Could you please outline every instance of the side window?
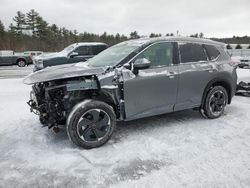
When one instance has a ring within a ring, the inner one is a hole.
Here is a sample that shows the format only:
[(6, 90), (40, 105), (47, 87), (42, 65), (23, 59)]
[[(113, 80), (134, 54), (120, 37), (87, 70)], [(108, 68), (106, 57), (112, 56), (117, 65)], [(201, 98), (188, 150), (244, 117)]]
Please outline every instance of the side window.
[(179, 43), (179, 48), (181, 59), (181, 63), (193, 62), (206, 61), (208, 60), (207, 55), (206, 56), (205, 50), (200, 44), (188, 43)]
[(215, 47), (211, 45), (204, 45), (204, 49), (205, 48), (209, 58), (209, 60), (216, 60), (220, 54), (219, 50)]
[(89, 46), (81, 46), (79, 47), (73, 51), (76, 52), (80, 55), (78, 56), (91, 55), (91, 51)]
[(173, 64), (173, 45), (174, 44), (165, 42), (163, 43), (158, 43), (154, 44), (148, 48), (140, 54), (138, 55), (136, 59), (143, 58), (145, 58), (149, 60), (152, 64), (152, 66), (165, 66)]
[(96, 55), (107, 48), (107, 46), (103, 45), (97, 45), (92, 47), (93, 53), (93, 55)]

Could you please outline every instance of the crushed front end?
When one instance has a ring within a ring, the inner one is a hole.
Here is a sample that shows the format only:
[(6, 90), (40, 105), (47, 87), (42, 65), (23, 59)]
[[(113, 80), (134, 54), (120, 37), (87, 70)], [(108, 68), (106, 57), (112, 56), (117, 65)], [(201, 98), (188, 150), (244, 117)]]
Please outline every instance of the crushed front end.
[(98, 82), (97, 76), (93, 75), (89, 76), (74, 78), (36, 83), (32, 86), (32, 90), (30, 94), (30, 100), (27, 102), (30, 107), (30, 110), (39, 116), (40, 122), (44, 125), (50, 128), (56, 126), (60, 124), (65, 124), (68, 115), (72, 109), (74, 105), (86, 98), (90, 98), (96, 95), (99, 87)]

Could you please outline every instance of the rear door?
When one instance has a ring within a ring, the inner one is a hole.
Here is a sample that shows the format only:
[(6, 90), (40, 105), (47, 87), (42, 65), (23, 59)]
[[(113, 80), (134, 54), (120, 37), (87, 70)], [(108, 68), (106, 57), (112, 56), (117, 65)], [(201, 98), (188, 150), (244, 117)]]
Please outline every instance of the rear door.
[(213, 63), (209, 59), (205, 50), (204, 45), (196, 43), (179, 43), (180, 60), (179, 71), (180, 76), (178, 93), (177, 98), (177, 103), (175, 106), (175, 110), (179, 110), (191, 108), (200, 106), (204, 90), (206, 86), (213, 76), (217, 72), (216, 68)]
[(124, 70), (123, 74), (124, 82), (124, 98), (126, 117), (127, 120), (140, 118), (169, 112), (173, 111), (176, 100), (178, 84), (178, 67), (176, 64), (176, 52), (175, 43), (165, 42), (159, 42), (161, 43), (156, 43), (150, 46), (139, 54), (133, 61), (139, 58), (145, 58), (151, 61), (152, 65), (148, 69), (140, 70), (139, 71), (138, 75), (135, 75), (131, 72)]

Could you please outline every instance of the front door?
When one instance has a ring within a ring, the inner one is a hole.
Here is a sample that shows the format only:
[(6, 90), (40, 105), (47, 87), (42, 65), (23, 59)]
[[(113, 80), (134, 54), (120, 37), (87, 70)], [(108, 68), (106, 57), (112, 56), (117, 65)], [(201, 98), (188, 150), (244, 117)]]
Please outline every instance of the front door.
[(148, 69), (139, 70), (139, 74), (135, 75), (131, 72), (128, 74), (127, 70), (123, 72), (124, 86), (124, 99), (126, 118), (127, 120), (140, 118), (169, 112), (173, 111), (173, 108), (176, 102), (177, 91), (178, 85), (178, 65), (175, 65), (176, 58), (174, 54), (175, 48), (174, 43), (166, 42), (159, 43), (155, 43), (148, 47), (133, 59), (132, 63), (137, 59), (141, 58), (145, 58), (149, 60), (152, 64)]
[(70, 56), (68, 60), (68, 63), (74, 63), (87, 61), (88, 59), (93, 57), (92, 52), (91, 46), (81, 46), (77, 48), (72, 52), (75, 52), (79, 54), (75, 56)]
[(5, 56), (1, 56), (1, 64), (4, 65), (10, 65), (15, 63), (14, 60), (14, 56), (12, 55), (13, 56), (7, 55), (3, 55)]

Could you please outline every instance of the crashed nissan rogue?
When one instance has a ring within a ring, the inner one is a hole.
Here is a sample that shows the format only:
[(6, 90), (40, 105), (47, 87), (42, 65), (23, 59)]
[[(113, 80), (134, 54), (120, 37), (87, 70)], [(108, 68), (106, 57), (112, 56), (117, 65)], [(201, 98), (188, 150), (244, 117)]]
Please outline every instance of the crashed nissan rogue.
[(86, 62), (82, 63), (45, 68), (45, 69), (31, 74), (24, 79), (24, 83), (32, 85), (29, 104), (31, 111), (38, 115), (41, 123), (51, 128), (55, 129), (64, 124), (69, 138), (74, 144), (87, 149), (98, 147), (106, 143), (111, 137), (117, 121), (127, 121), (187, 109), (194, 109), (199, 110), (203, 117), (211, 119), (220, 117), (224, 112), (225, 106), (231, 103), (231, 99), (235, 95), (237, 78), (235, 67), (231, 60), (229, 55), (224, 51), (224, 44), (209, 40), (202, 39), (174, 37), (148, 39), (148, 38), (132, 40), (123, 42), (109, 48)]

